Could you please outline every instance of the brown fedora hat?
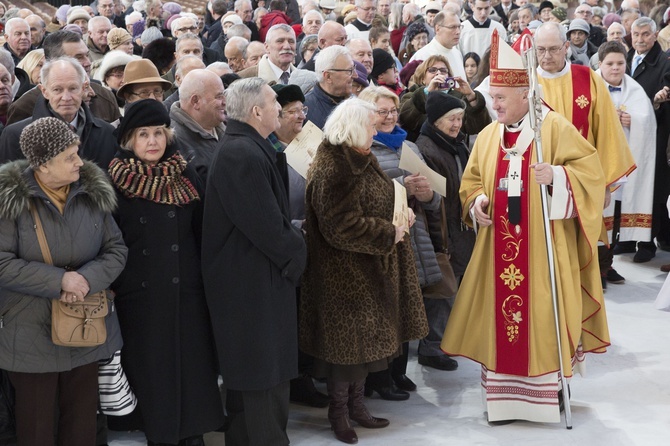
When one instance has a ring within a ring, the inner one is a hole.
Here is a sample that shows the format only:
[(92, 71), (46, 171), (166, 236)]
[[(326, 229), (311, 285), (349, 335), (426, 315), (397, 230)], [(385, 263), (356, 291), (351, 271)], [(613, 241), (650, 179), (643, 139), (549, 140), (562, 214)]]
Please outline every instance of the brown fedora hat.
[(122, 99), (125, 97), (123, 95), (127, 86), (145, 83), (160, 83), (164, 91), (172, 87), (172, 83), (160, 77), (158, 70), (150, 60), (146, 59), (139, 59), (129, 62), (126, 66), (124, 72), (124, 84), (117, 90), (117, 96)]

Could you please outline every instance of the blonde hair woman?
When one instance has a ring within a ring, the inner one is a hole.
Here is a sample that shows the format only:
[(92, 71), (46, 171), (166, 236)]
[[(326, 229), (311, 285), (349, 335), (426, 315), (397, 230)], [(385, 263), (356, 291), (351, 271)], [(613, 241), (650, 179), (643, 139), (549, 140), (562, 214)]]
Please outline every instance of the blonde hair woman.
[(44, 49), (37, 49), (29, 52), (19, 63), (17, 67), (24, 70), (28, 75), (32, 84), (36, 85), (40, 83), (41, 69), (45, 62)]

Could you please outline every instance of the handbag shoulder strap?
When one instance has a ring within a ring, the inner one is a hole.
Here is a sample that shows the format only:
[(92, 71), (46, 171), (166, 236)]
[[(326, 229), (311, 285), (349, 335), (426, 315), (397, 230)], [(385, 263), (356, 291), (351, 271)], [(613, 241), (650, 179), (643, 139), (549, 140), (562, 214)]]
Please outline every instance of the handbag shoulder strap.
[(35, 224), (38, 242), (45, 262), (50, 265), (53, 265), (53, 260), (49, 248), (45, 233), (37, 209), (32, 201), (29, 205), (30, 211)]

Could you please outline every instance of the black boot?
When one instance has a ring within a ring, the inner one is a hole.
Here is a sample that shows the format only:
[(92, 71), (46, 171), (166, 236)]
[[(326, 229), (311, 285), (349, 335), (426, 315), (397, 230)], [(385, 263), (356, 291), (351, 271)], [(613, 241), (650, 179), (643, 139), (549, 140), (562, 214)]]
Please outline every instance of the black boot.
[(348, 444), (355, 444), (359, 441), (356, 433), (349, 423), (349, 411), (348, 407), (349, 393), (349, 389), (350, 383), (345, 381), (335, 381), (328, 379), (327, 383), (328, 395), (330, 399), (328, 413), (328, 418), (336, 438), (341, 441)]
[(290, 401), (295, 403), (304, 404), (313, 407), (320, 408), (324, 408), (328, 406), (329, 400), (328, 396), (322, 393), (317, 390), (311, 377), (307, 375), (303, 375), (290, 381)]

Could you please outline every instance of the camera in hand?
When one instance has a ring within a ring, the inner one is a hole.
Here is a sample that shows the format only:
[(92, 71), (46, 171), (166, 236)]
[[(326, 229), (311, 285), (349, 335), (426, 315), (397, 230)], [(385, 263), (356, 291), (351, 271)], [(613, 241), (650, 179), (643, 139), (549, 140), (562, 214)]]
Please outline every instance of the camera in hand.
[(441, 83), (439, 87), (442, 89), (451, 89), (455, 87), (456, 86), (456, 82), (454, 78), (452, 77), (447, 77), (443, 83)]

